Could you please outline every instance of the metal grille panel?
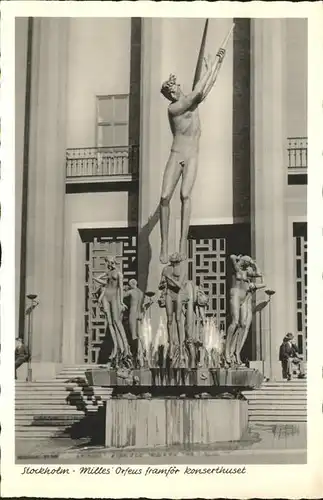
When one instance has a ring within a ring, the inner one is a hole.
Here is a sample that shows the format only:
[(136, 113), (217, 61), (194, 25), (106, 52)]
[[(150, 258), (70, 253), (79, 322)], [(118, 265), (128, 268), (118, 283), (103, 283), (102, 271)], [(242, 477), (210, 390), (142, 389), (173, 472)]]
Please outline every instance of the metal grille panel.
[(296, 317), (297, 333), (302, 335), (304, 343), (303, 346), (303, 352), (307, 360), (307, 239), (306, 235), (299, 235), (294, 237), (294, 250), (296, 269), (295, 268), (296, 276)]
[(209, 239), (189, 239), (189, 257), (188, 261), (189, 277), (197, 286), (202, 286), (209, 299), (207, 315), (216, 317), (219, 328), (226, 330), (226, 242), (225, 238), (213, 238)]

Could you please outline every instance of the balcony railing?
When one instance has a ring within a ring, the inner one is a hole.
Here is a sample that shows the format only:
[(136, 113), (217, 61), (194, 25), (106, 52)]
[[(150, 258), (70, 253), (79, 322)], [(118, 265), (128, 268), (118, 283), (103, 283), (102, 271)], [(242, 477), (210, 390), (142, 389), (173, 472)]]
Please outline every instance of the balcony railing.
[(295, 173), (303, 173), (307, 168), (307, 137), (289, 137), (287, 139), (288, 143), (287, 147), (288, 157), (288, 169), (291, 173), (292, 170)]
[(95, 180), (107, 179), (105, 180), (130, 180), (136, 178), (138, 174), (139, 156), (139, 146), (118, 146), (114, 147), (92, 148), (79, 148), (67, 149), (66, 154), (66, 180), (75, 181), (83, 179), (89, 181), (89, 177)]

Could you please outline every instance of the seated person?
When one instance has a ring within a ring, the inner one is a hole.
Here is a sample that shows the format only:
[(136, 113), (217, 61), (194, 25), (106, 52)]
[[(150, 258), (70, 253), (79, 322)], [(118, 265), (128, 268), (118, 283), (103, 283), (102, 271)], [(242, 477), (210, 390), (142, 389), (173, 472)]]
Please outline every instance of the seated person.
[(17, 369), (23, 364), (29, 360), (29, 353), (27, 348), (24, 344), (21, 338), (16, 338), (15, 355), (15, 379), (17, 379)]
[(282, 373), (283, 379), (291, 380), (292, 373), (293, 369), (293, 365), (297, 365), (299, 368), (299, 373), (298, 378), (305, 378), (304, 368), (304, 364), (302, 359), (299, 354), (297, 346), (294, 341), (294, 337), (292, 333), (288, 333), (284, 338), (282, 343), (280, 347), (279, 355), (279, 359), (282, 365)]

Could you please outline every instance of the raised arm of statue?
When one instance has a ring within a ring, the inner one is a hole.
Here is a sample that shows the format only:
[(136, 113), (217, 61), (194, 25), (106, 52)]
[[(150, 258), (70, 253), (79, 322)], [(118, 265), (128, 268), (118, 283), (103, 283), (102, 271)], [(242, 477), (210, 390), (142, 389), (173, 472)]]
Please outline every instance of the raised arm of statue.
[(176, 273), (176, 276), (174, 276), (173, 270), (172, 266), (167, 266), (165, 270), (165, 276), (167, 283), (173, 287), (176, 287), (179, 291), (183, 286), (187, 280), (187, 274), (185, 264), (184, 262), (178, 262), (176, 267), (179, 266), (179, 274)]
[(211, 68), (211, 75), (208, 80), (203, 90), (202, 95), (202, 100), (206, 100), (205, 99), (213, 87), (215, 83), (221, 67), (226, 51), (226, 47), (231, 36), (234, 28), (235, 24), (233, 23), (227, 35), (223, 41), (219, 50), (213, 63), (210, 63), (207, 59), (205, 60), (207, 71), (210, 64)]
[[(201, 101), (201, 102), (205, 100), (208, 95), (213, 87), (215, 83), (221, 67), (226, 52), (224, 49), (220, 49), (213, 63), (211, 63), (210, 70), (210, 75), (206, 83), (202, 92)], [(209, 70), (209, 61), (206, 59), (205, 61), (207, 70)]]
[(255, 260), (250, 257), (246, 256), (242, 257), (245, 261), (249, 260), (250, 264), (250, 268), (248, 270), (248, 277), (255, 278), (263, 278), (263, 274), (260, 269)]
[(238, 266), (238, 261), (239, 261), (241, 256), (240, 255), (238, 256), (233, 254), (229, 256), (231, 257), (230, 258), (235, 271), (238, 272), (240, 271), (239, 264)]
[(106, 273), (101, 274), (99, 277), (93, 277), (93, 280), (102, 285), (105, 285), (106, 283), (106, 279), (103, 279), (103, 277), (106, 277)]
[(160, 290), (163, 290), (166, 286), (167, 285), (166, 280), (165, 274), (166, 270), (166, 268), (164, 268), (162, 272), (160, 282), (158, 286), (159, 291)]
[(249, 287), (249, 291), (252, 293), (253, 293), (260, 289), (266, 288), (266, 284), (260, 283), (262, 284), (250, 283)]
[(212, 72), (213, 68), (209, 67), (201, 79), (199, 80), (194, 89), (190, 94), (186, 95), (182, 95), (180, 99), (174, 102), (169, 105), (169, 111), (170, 115), (175, 116), (181, 115), (193, 107), (198, 105), (201, 101), (203, 97), (203, 93), (206, 87), (212, 78)]

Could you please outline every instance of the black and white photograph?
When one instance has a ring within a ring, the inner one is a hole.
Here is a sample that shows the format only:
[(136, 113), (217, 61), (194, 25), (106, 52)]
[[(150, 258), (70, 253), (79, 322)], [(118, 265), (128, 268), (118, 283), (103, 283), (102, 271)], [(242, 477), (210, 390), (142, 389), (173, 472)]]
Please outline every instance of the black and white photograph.
[(185, 464), (186, 475), (226, 473), (244, 476), (249, 465), (306, 465), (308, 461), (307, 369), (311, 361), (308, 351), (308, 46), (309, 24), (307, 17), (214, 16), (207, 10), (198, 17), (174, 16), (144, 17), (138, 7), (138, 16), (20, 16), (14, 17), (15, 181), (15, 277), (14, 460), (24, 475), (36, 475), (41, 467), (80, 465), (84, 475), (97, 474), (98, 467), (123, 477), (132, 470), (153, 479), (172, 465), (171, 474)]

